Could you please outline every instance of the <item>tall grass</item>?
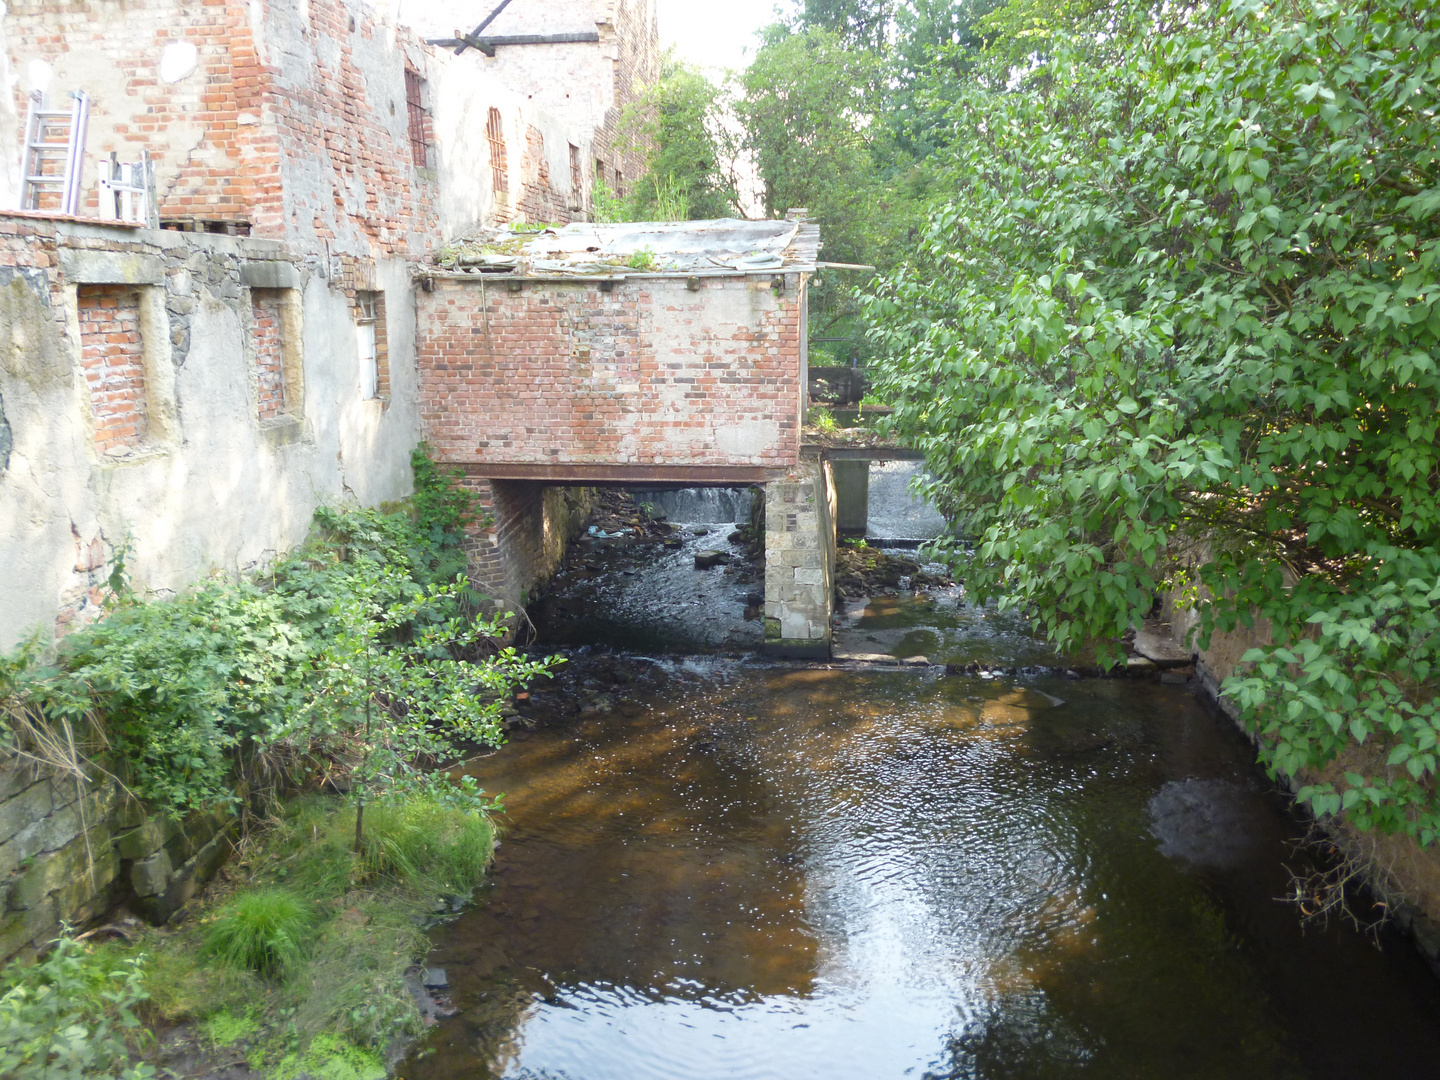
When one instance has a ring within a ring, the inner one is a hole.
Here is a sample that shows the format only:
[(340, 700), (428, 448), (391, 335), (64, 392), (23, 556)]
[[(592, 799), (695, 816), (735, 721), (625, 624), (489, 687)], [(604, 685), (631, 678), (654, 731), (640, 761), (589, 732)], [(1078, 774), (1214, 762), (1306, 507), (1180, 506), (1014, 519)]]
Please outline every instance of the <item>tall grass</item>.
[(273, 977), (297, 970), (304, 959), (311, 930), (317, 920), (314, 908), (288, 889), (269, 887), (240, 892), (225, 906), (207, 932), (205, 942), (206, 952), (232, 968), (252, 971), (262, 976)]
[[(355, 808), (334, 797), (306, 797), (292, 802), (262, 837), (246, 846), (236, 867), (248, 885), (195, 921), (192, 928), (156, 944), (148, 968), (156, 1018), (204, 1020), (225, 1009), (258, 1017), (262, 1029), (256, 1040), (273, 1075), (283, 1057), (293, 1065), (306, 1046), (338, 1037), (360, 1047), (381, 1049), (396, 1037), (421, 1031), (419, 1011), (404, 982), (405, 970), (424, 959), (428, 947), (424, 927), (441, 895), (467, 895), (480, 883), (494, 847), (494, 829), (486, 815), (421, 793), (404, 799), (382, 799), (367, 806), (365, 843), (360, 854), (353, 851)], [(300, 1039), (282, 1044), (274, 1036), (282, 1028)]]

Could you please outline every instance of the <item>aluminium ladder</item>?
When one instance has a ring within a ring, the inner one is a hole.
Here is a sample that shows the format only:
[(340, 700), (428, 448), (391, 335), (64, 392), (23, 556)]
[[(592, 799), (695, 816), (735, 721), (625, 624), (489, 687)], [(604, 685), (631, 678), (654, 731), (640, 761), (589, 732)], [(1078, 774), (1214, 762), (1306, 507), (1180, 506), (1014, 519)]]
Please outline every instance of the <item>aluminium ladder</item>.
[(148, 152), (142, 150), (140, 161), (133, 163), (120, 163), (115, 152), (98, 162), (99, 215), (103, 219), (142, 225), (153, 228), (158, 227), (158, 220), (154, 203), (152, 174)]
[[(60, 214), (75, 215), (80, 207), (81, 176), (88, 124), (89, 98), (83, 91), (72, 94), (73, 102), (69, 109), (47, 108), (44, 97), (32, 93), (27, 114), (22, 175), (22, 210), (58, 210)], [(53, 205), (57, 195), (59, 206)]]

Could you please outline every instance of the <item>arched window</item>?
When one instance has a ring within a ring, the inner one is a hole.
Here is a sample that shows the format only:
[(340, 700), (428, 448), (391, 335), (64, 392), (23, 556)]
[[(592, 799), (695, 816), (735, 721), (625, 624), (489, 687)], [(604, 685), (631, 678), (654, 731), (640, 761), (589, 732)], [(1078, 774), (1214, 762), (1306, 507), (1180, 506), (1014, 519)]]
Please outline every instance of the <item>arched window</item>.
[(505, 142), (501, 114), (497, 108), (491, 107), (488, 112), (487, 135), (489, 143), (492, 174), (492, 190), (497, 193), (506, 192), (508, 188)]

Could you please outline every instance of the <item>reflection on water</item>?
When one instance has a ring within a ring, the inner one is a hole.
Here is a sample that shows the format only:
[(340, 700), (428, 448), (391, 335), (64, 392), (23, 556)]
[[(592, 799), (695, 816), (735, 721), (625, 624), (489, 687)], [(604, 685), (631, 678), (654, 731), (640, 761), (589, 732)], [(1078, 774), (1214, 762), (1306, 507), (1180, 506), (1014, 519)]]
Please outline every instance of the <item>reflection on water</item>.
[(863, 673), (718, 660), (654, 661), (600, 657), (570, 665), (568, 687), (603, 689), (614, 709), (571, 716), (556, 688), (535, 694), (542, 727), (471, 768), (487, 790), (505, 792), (511, 818), (494, 873), (476, 908), (437, 933), (433, 962), (447, 968), (457, 1010), (399, 1068), (408, 1080), (467, 1078), (1016, 1078), (1391, 1078), (1436, 1076), (1440, 1047), (1436, 982), (1404, 942), (1379, 950), (1343, 931), (1301, 933), (1294, 912), (1279, 902), (1294, 824), (1278, 812), (1244, 742), (1177, 689), (1143, 682), (1045, 680), (1026, 685), (909, 671)]

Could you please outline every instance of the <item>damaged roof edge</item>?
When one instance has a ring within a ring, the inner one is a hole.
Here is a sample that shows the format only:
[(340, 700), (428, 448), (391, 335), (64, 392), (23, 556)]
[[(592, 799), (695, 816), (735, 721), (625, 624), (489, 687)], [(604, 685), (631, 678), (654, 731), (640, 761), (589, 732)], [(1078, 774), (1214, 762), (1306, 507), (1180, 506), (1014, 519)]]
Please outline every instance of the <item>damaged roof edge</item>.
[(579, 223), (532, 232), (517, 232), (512, 229), (486, 229), (468, 234), (445, 245), (434, 258), (432, 276), (453, 279), (492, 278), (538, 280), (616, 280), (627, 278), (725, 277), (815, 271), (821, 245), (818, 225), (806, 221), (714, 219), (689, 222)]

